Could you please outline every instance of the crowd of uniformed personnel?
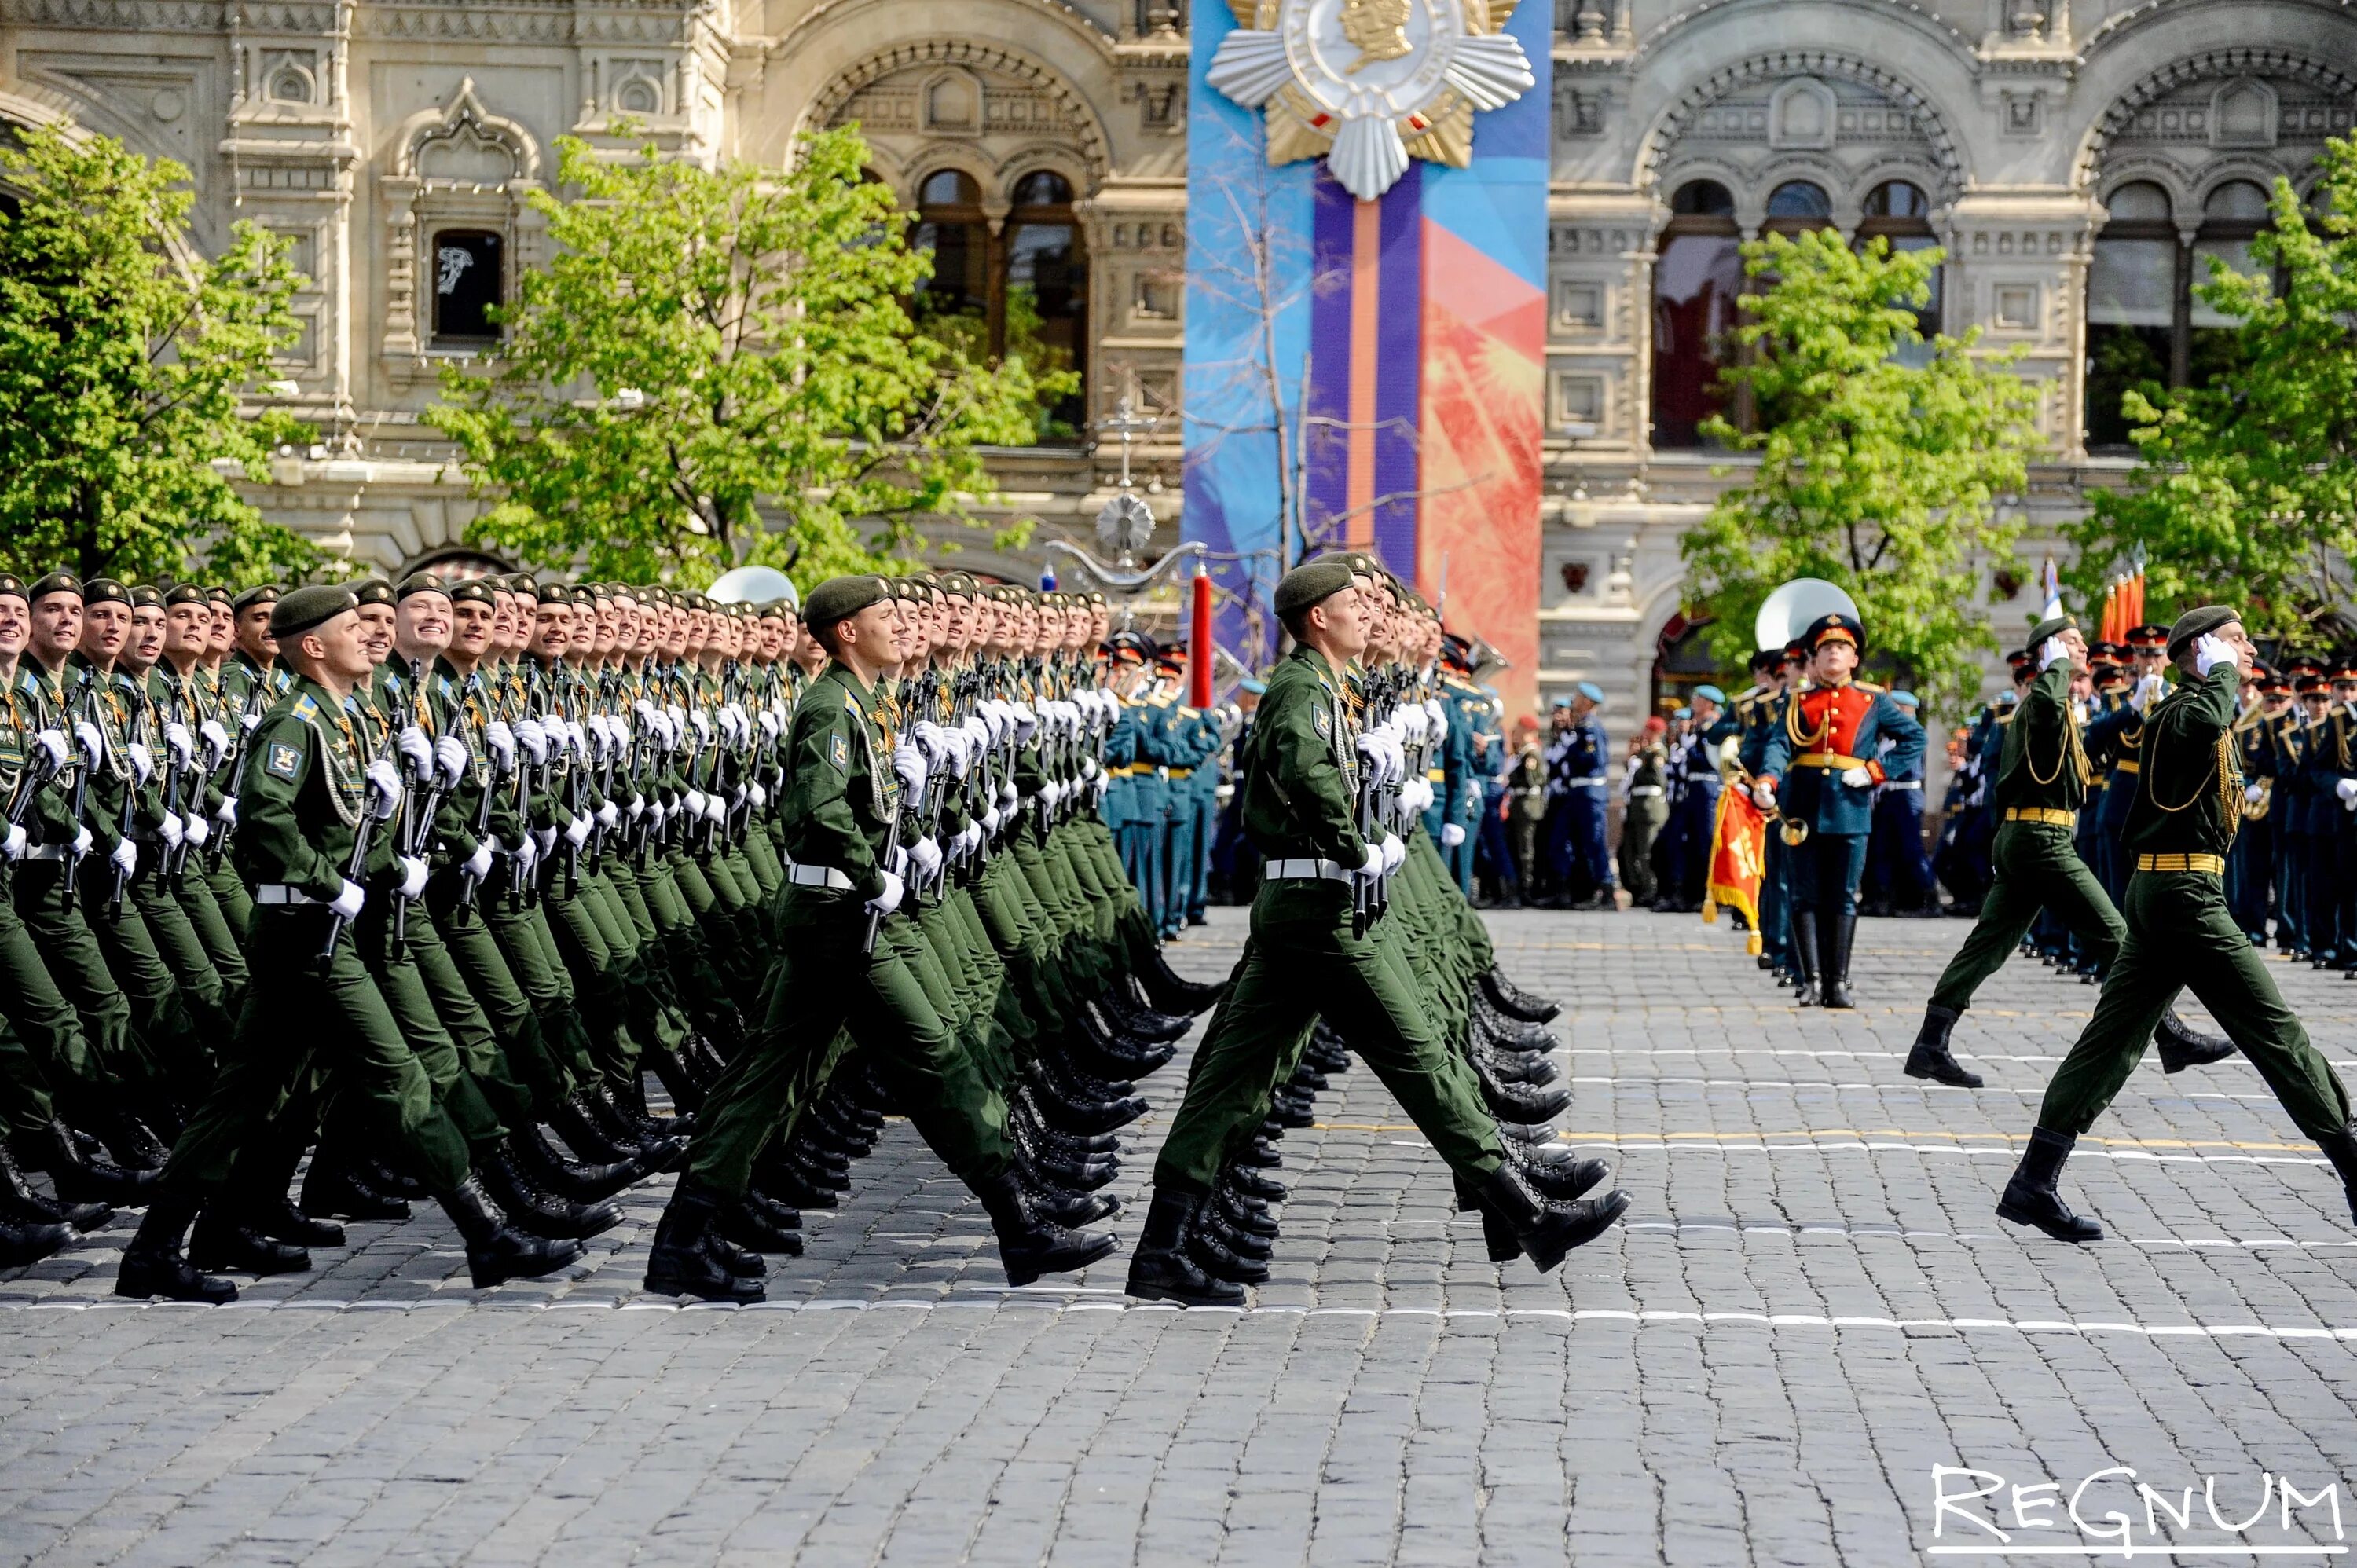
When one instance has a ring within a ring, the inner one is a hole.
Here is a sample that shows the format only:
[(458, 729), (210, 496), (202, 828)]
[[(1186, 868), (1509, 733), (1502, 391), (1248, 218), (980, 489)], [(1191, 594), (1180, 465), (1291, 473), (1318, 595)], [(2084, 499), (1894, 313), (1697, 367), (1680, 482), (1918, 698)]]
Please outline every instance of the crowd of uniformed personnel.
[[(1235, 725), (1179, 700), (1177, 661), (1109, 630), (1103, 596), (991, 585), (960, 573), (834, 579), (797, 603), (724, 604), (673, 587), (436, 575), (289, 588), (134, 585), (58, 571), (30, 581), (0, 573), (0, 1262), (43, 1257), (124, 1208), (145, 1210), (118, 1272), (120, 1294), (225, 1302), (230, 1274), (302, 1271), (353, 1221), (399, 1220), (431, 1198), (459, 1229), (475, 1285), (558, 1271), (620, 1218), (614, 1196), (664, 1169), (682, 1173), (649, 1259), (651, 1290), (759, 1300), (768, 1256), (798, 1254), (802, 1209), (833, 1208), (889, 1113), (904, 1115), (984, 1203), (1016, 1283), (1103, 1257), (1121, 1129), (1145, 1111), (1131, 1090), (1222, 990), (1179, 979), (1159, 944), (1200, 911), (1222, 750)], [(1431, 926), (1414, 968), (1477, 1095), (1521, 1121), (1562, 1108), (1534, 1020), (1553, 1011), (1498, 976), (1452, 870), (1385, 880), (1393, 933)], [(1330, 1036), (1271, 1081), (1246, 1144), (1224, 1149), (1178, 1242), (1198, 1269), (1250, 1281), (1274, 1232), (1275, 1142), (1342, 1059)], [(1424, 651), (1439, 628), (1419, 607), (1357, 680), (1352, 710), (1414, 732), (1382, 809), (1420, 848), (1459, 849), (1464, 824), (1427, 822), (1464, 717)], [(648, 1103), (651, 1072), (675, 1112)]]

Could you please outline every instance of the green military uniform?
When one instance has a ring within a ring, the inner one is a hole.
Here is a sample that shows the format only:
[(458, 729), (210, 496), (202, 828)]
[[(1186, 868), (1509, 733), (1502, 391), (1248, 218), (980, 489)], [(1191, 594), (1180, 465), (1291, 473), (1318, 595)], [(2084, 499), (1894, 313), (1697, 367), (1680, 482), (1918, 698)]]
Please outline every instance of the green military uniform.
[(1243, 824), (1268, 865), (1253, 908), (1251, 941), (1231, 990), (1192, 1065), (1187, 1094), (1156, 1165), (1156, 1186), (1202, 1194), (1257, 1127), (1276, 1085), (1289, 1075), (1303, 1038), (1320, 1014), (1329, 1018), (1368, 1061), (1454, 1172), (1476, 1184), (1500, 1168), (1504, 1156), (1496, 1126), (1467, 1079), (1445, 1069), (1448, 1048), (1427, 1018), (1382, 929), (1355, 931), (1351, 874), (1370, 854), (1354, 821), (1359, 770), (1340, 683), (1323, 655), (1300, 646), (1269, 675), (1246, 756), (1240, 759)]

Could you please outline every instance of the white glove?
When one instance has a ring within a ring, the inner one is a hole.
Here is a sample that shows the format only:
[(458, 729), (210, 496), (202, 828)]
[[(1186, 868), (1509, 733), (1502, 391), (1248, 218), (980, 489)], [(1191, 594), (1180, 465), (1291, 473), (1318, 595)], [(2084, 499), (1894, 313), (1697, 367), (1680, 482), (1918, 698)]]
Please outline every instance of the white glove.
[(984, 839), (985, 831), (982, 823), (978, 822), (970, 822), (959, 835), (963, 853), (970, 855), (979, 848)]
[(2205, 679), (2218, 665), (2236, 662), (2237, 656), (2232, 648), (2213, 634), (2206, 634), (2197, 639), (2195, 647), (2195, 662), (2197, 672)]
[(986, 832), (996, 834), (1004, 818), (995, 804), (986, 808), (982, 814), (980, 820)]
[(178, 765), (184, 767), (193, 761), (195, 753), (194, 736), (184, 724), (175, 721), (167, 724), (164, 732), (167, 746)]
[(434, 743), (434, 755), (441, 771), (441, 780), (444, 789), (455, 788), (465, 775), (470, 756), (467, 746), (455, 736), (444, 736)]
[(748, 787), (747, 798), (752, 808), (758, 810), (765, 806), (769, 798), (767, 789), (757, 781)]
[(426, 863), (421, 857), (404, 855), (395, 860), (400, 877), (396, 891), (399, 897), (407, 901), (414, 901), (422, 896), (427, 881), (428, 870)]
[(225, 727), (216, 719), (207, 719), (200, 725), (198, 733), (205, 744), (207, 750), (205, 766), (209, 771), (219, 767), (225, 758), (231, 747), (231, 738)]
[(0, 836), (0, 860), (12, 862), (21, 858), (28, 847), (29, 836), (26, 829), (17, 824), (8, 824), (4, 836)]
[[(2244, 793), (2245, 801), (2255, 804), (2266, 793), (2265, 786), (2256, 781), (2246, 784)], [(2349, 803), (2351, 796), (2344, 794), (2341, 798), (2345, 806)]]
[(71, 848), (73, 855), (78, 859), (88, 854), (94, 846), (94, 838), (91, 831), (87, 825), (78, 828)]
[(1872, 783), (1871, 775), (1864, 766), (1845, 768), (1840, 775), (1841, 782), (1851, 788), (1867, 788)]
[(1049, 780), (1042, 784), (1039, 792), (1039, 797), (1049, 810), (1053, 810), (1063, 797), (1063, 786), (1057, 781)]
[(366, 779), (376, 792), (371, 805), (379, 821), (390, 820), (396, 812), (402, 798), (402, 787), (398, 774), (390, 760), (380, 759), (370, 764), (366, 770)]
[(594, 824), (590, 816), (584, 813), (573, 815), (563, 830), (563, 836), (568, 843), (577, 847), (586, 843), (590, 834)]
[(602, 803), (597, 808), (596, 818), (598, 824), (608, 829), (614, 828), (620, 820), (620, 809), (610, 800)]
[(537, 851), (536, 858), (544, 858), (552, 854), (556, 841), (556, 830), (554, 826), (532, 830), (532, 837)]
[(1381, 844), (1371, 841), (1364, 845), (1364, 854), (1361, 863), (1351, 870), (1353, 875), (1366, 878), (1372, 878), (1381, 874), (1384, 867), (1384, 854)]
[(475, 851), (462, 865), (461, 869), (475, 881), (479, 882), (489, 875), (493, 857), (491, 841), (487, 839), (479, 843)]
[(903, 894), (903, 885), (901, 877), (890, 871), (883, 871), (881, 875), (884, 886), (877, 896), (866, 901), (866, 908), (888, 917), (897, 908)]
[(1039, 722), (1038, 714), (1029, 705), (1017, 703), (1012, 706), (1012, 716), (1018, 741), (1028, 741), (1037, 733)]
[(202, 848), (210, 837), (210, 825), (201, 814), (191, 813), (184, 818), (185, 837), (191, 847)]
[(250, 733), (257, 728), (264, 714), (257, 710), (241, 713), (241, 727), (243, 732)]
[(701, 790), (692, 789), (685, 792), (683, 799), (687, 813), (690, 818), (701, 818), (705, 813), (706, 798)]
[(73, 729), (75, 738), (80, 744), (85, 766), (94, 769), (103, 763), (105, 747), (103, 735), (94, 724), (85, 720), (75, 723)]
[(2058, 637), (2050, 637), (2040, 646), (2039, 656), (2039, 667), (2041, 671), (2050, 667), (2059, 660), (2068, 660), (2068, 650)]
[(2165, 694), (2166, 685), (2160, 674), (2153, 673), (2140, 678), (2131, 696), (2131, 703), (2139, 714), (2146, 713), (2151, 703)]
[(648, 802), (647, 810), (650, 832), (659, 834), (662, 831), (664, 823), (670, 814), (669, 809), (664, 806), (660, 800)]
[(710, 716), (700, 708), (690, 713), (686, 716), (695, 732), (699, 742), (708, 746), (712, 738), (713, 727)]
[(891, 767), (911, 793), (920, 791), (928, 772), (927, 764), (921, 752), (911, 743), (904, 739), (894, 749)]
[(515, 848), (511, 852), (516, 863), (516, 875), (520, 879), (528, 875), (540, 858), (541, 851), (535, 834), (528, 831), (519, 841)]
[(215, 819), (225, 832), (235, 828), (238, 821), (238, 797), (226, 795), (214, 813)]
[(640, 819), (648, 808), (648, 803), (642, 794), (634, 791), (626, 809), (627, 815), (634, 822)]
[(1388, 748), (1379, 734), (1370, 732), (1359, 736), (1355, 747), (1365, 762), (1370, 781), (1379, 786), (1388, 781)]
[(755, 716), (766, 737), (773, 743), (781, 736), (784, 721), (776, 710), (765, 707), (758, 711)]
[(66, 765), (70, 753), (70, 744), (64, 732), (54, 728), (40, 730), (35, 736), (36, 743), (49, 756), (52, 769), (62, 769)]
[(1465, 828), (1460, 824), (1451, 822), (1444, 825), (1441, 831), (1441, 843), (1444, 847), (1453, 848), (1462, 845), (1467, 836)]
[(992, 743), (992, 730), (988, 722), (978, 714), (964, 720), (962, 727), (972, 748), (977, 753), (987, 749)]
[(1389, 835), (1383, 840), (1382, 848), (1385, 872), (1396, 871), (1404, 862), (1405, 854), (1405, 840), (1397, 835)]
[(111, 863), (125, 874), (135, 873), (137, 858), (137, 845), (132, 841), (126, 838), (119, 841), (109, 857)]
[(705, 799), (705, 814), (707, 819), (715, 822), (719, 822), (725, 820), (727, 809), (726, 804), (718, 795), (708, 795)]
[(2339, 799), (2344, 805), (2348, 805), (2353, 800), (2357, 800), (2357, 778), (2344, 778), (2337, 781), (2335, 790)]
[(136, 785), (143, 787), (152, 779), (155, 771), (154, 755), (150, 748), (143, 743), (133, 743), (125, 747), (125, 755), (131, 765)]
[(578, 721), (567, 721), (563, 725), (565, 738), (569, 741), (573, 754), (587, 761), (591, 755), (587, 737), (584, 727)]
[(998, 802), (1003, 815), (1011, 816), (1020, 798), (1015, 786), (1010, 782), (1002, 786), (998, 793)]
[(513, 730), (503, 721), (493, 720), (487, 724), (485, 730), (486, 746), (498, 759), (502, 770), (512, 768), (516, 752), (517, 739)]
[(365, 904), (365, 889), (357, 882), (341, 879), (338, 895), (328, 903), (331, 912), (349, 921), (356, 918)]
[(182, 822), (178, 812), (165, 811), (158, 824), (158, 834), (167, 848), (177, 849), (182, 843), (185, 835)]
[(548, 738), (543, 727), (536, 720), (522, 719), (512, 726), (514, 740), (535, 767), (545, 763), (548, 756)]
[(396, 750), (401, 757), (408, 761), (421, 778), (431, 772), (434, 765), (434, 750), (431, 739), (421, 727), (411, 725), (402, 731), (396, 739)]
[(1753, 784), (1751, 794), (1755, 805), (1764, 811), (1773, 812), (1776, 808), (1776, 789), (1773, 779), (1762, 779)]
[(910, 852), (918, 869), (929, 877), (938, 871), (942, 862), (942, 853), (937, 842), (930, 837), (919, 840)]

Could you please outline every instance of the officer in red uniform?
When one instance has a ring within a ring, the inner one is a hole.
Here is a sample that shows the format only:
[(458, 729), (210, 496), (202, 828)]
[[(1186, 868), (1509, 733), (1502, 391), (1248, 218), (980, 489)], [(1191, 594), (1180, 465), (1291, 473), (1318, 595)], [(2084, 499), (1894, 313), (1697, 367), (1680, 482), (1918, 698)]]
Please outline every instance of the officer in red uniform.
[[(1847, 977), (1857, 897), (1872, 822), (1875, 789), (1889, 771), (1907, 776), (1921, 766), (1926, 736), (1916, 717), (1880, 687), (1853, 679), (1865, 647), (1862, 625), (1848, 616), (1832, 613), (1812, 622), (1801, 639), (1809, 653), (1806, 687), (1785, 703), (1782, 722), (1771, 728), (1753, 789), (1759, 805), (1781, 815), (1787, 843), (1792, 944), (1800, 972), (1794, 1001), (1803, 1005), (1853, 1006)], [(1889, 754), (1877, 757), (1883, 739), (1895, 743)]]

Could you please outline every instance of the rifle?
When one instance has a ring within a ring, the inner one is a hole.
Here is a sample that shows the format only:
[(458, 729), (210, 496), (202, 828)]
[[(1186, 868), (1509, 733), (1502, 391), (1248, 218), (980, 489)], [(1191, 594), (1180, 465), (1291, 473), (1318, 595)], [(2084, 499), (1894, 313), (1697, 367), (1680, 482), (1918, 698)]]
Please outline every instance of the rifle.
[[(118, 838), (130, 843), (135, 818), (140, 786), (135, 768), (129, 766), (128, 747), (138, 743), (135, 737), (144, 718), (144, 706), (134, 705), (126, 718), (124, 730), (126, 757), (124, 805), (118, 824)], [(133, 873), (116, 864), (110, 895), (108, 914), (110, 919), (119, 918)]]
[[(364, 879), (371, 838), (378, 817), (367, 801), (367, 787), (364, 780), (362, 789), (363, 808), (361, 819), (354, 830), (354, 842), (343, 880), (358, 885)], [(325, 942), (317, 959), (317, 972), (324, 980), (332, 969), (333, 954), (347, 920), (341, 913), (331, 911)], [(393, 751), (393, 733), (388, 725), (386, 746), (375, 760), (382, 760)]]
[[(883, 912), (871, 907), (868, 911), (868, 918), (862, 948), (863, 956), (872, 956), (879, 935)], [(900, 797), (896, 793), (893, 808), (886, 822), (884, 842), (888, 855), (897, 844), (901, 809)]]
[[(479, 843), (488, 832), (492, 801), (500, 774), (500, 766), (495, 756), (490, 759), (489, 776), (483, 781), (472, 835)], [(477, 894), (479, 879), (470, 870), (464, 875), (456, 908), (468, 908), (472, 907)], [(479, 693), (482, 690), (479, 671), (469, 671), (467, 689), (469, 693)]]
[[(93, 766), (87, 757), (82, 757), (69, 805), (70, 819), (75, 831), (74, 846), (70, 851), (61, 889), (62, 907), (70, 912), (74, 907), (79, 869), (84, 853), (80, 845), (87, 800), (90, 776)], [(91, 674), (84, 670), (76, 693), (82, 700), (85, 721), (94, 728), (98, 728), (98, 713)]]
[[(224, 795), (232, 801), (238, 798), (251, 753), (250, 738), (252, 727), (249, 720), (258, 720), (264, 693), (264, 682), (257, 679), (250, 687), (241, 708), (238, 731), (232, 739), (238, 755)], [(235, 827), (234, 821), (223, 824), (215, 841), (210, 869), (218, 870), (224, 862), (230, 839)]]

